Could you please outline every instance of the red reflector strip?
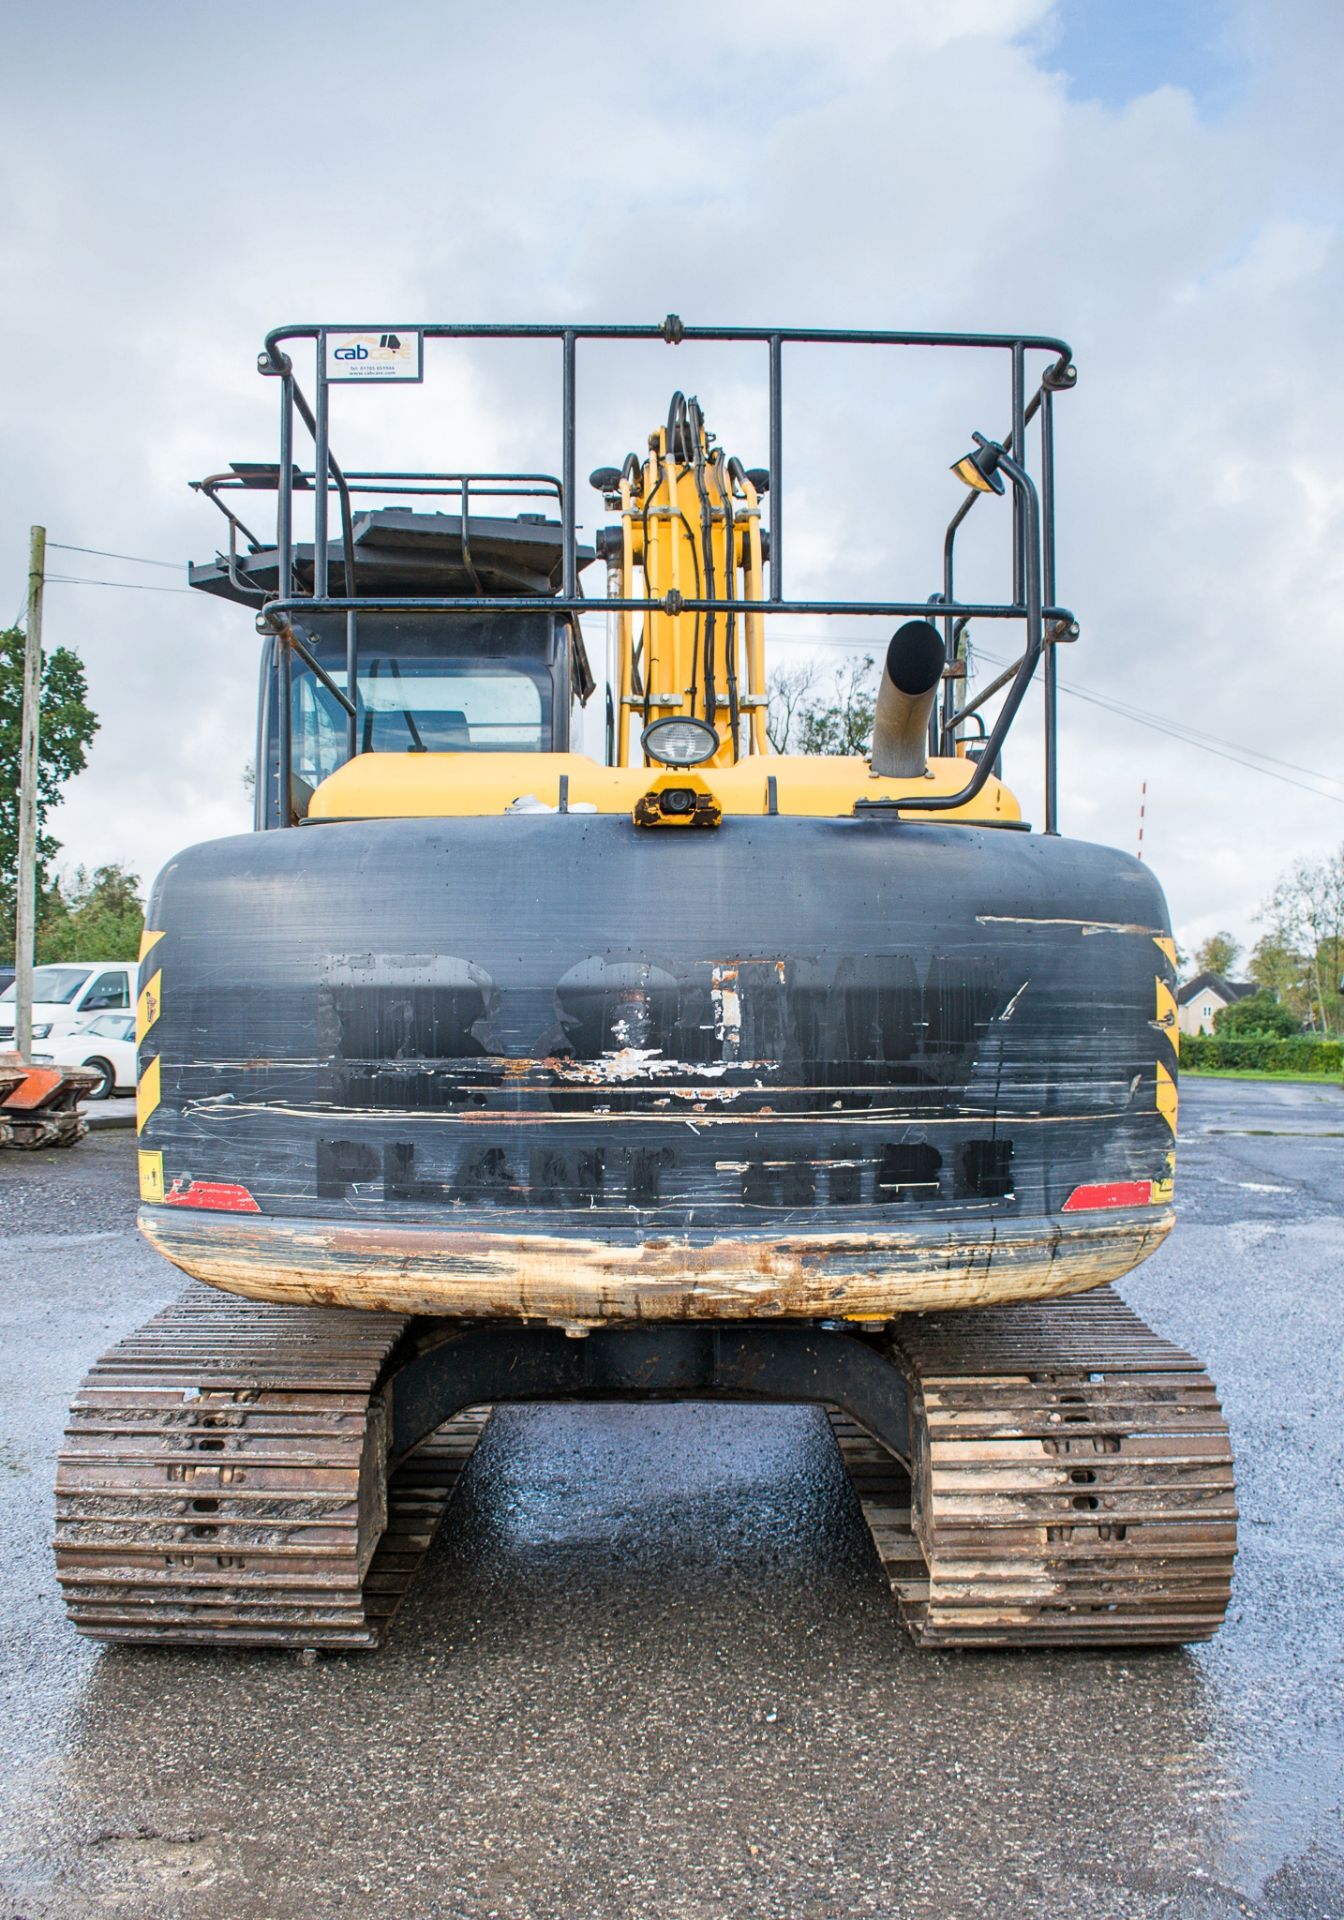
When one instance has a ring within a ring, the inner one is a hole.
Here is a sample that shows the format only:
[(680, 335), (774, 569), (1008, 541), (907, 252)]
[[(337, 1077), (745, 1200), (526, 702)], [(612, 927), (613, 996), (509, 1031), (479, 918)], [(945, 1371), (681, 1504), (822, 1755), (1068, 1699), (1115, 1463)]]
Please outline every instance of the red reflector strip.
[(1109, 1183), (1081, 1185), (1074, 1189), (1064, 1204), (1063, 1211), (1076, 1211), (1148, 1205), (1152, 1203), (1152, 1181), (1118, 1181)]
[(164, 1204), (212, 1210), (259, 1213), (260, 1209), (249, 1190), (244, 1185), (193, 1180), (184, 1187), (179, 1181), (164, 1195)]

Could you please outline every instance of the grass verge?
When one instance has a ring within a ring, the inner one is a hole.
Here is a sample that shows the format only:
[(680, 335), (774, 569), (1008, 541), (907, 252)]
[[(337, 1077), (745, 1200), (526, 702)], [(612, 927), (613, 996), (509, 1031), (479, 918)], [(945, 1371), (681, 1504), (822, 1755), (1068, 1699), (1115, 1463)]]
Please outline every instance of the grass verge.
[(1217, 1069), (1188, 1067), (1181, 1069), (1181, 1079), (1207, 1078), (1225, 1080), (1290, 1083), (1320, 1086), (1337, 1086), (1341, 1084), (1335, 1073), (1313, 1074), (1244, 1069)]

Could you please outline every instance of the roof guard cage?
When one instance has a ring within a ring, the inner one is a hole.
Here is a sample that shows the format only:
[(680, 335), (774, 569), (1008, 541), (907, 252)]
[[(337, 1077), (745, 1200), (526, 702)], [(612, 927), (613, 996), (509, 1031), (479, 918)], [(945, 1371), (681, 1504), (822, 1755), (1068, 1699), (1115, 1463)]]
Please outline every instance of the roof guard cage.
[[(800, 616), (935, 616), (942, 620), (949, 662), (955, 662), (958, 638), (970, 620), (1023, 620), (1026, 639), (1020, 657), (970, 703), (956, 708), (957, 677), (948, 676), (935, 729), (945, 741), (1002, 688), (1009, 691), (965, 787), (954, 794), (903, 797), (901, 811), (936, 812), (960, 808), (980, 793), (1044, 653), (1045, 831), (1057, 833), (1057, 691), (1054, 642), (1076, 636), (1074, 616), (1055, 601), (1053, 399), (1076, 383), (1069, 344), (1050, 336), (794, 328), (697, 327), (671, 316), (652, 325), (439, 324), (296, 324), (272, 329), (258, 358), (259, 371), (280, 380), (280, 446), (277, 466), (235, 471), (200, 484), (230, 521), (231, 564), (238, 533), (258, 544), (219, 495), (224, 488), (258, 487), (277, 491), (278, 596), (267, 603), (257, 624), (281, 638), (281, 720), (289, 714), (291, 652), (316, 672), (350, 719), (350, 752), (356, 752), (353, 701), (325, 673), (304, 643), (302, 617), (317, 611), (347, 614), (347, 686), (353, 687), (357, 613), (406, 611), (519, 613), (543, 603), (559, 614), (648, 611), (650, 600), (584, 596), (580, 591), (576, 515), (576, 365), (579, 343), (613, 341), (757, 343), (768, 362), (770, 488), (768, 502), (770, 590), (760, 612)], [(783, 349), (806, 345), (965, 349), (1001, 355), (1007, 363), (1009, 423), (994, 464), (1012, 485), (1012, 598), (1003, 603), (958, 602), (953, 588), (956, 532), (981, 495), (970, 491), (945, 530), (942, 590), (924, 602), (804, 600), (785, 596)], [(331, 452), (329, 426), (329, 345), (336, 335), (374, 337), (414, 348), (417, 379), (427, 339), (553, 340), (559, 344), (562, 382), (562, 475), (344, 474)], [(391, 596), (356, 595), (351, 492), (458, 493), (465, 527), (469, 498), (529, 491), (559, 498), (563, 560), (559, 594)], [(313, 591), (295, 590), (294, 494), (313, 494)], [(316, 404), (310, 404), (296, 377), (289, 346), (298, 340), (315, 343)], [(344, 595), (331, 593), (328, 526), (332, 493), (340, 513)], [(296, 413), (316, 449), (311, 473), (294, 466)], [(727, 599), (682, 597), (679, 611), (731, 612)], [(1039, 481), (1028, 472), (1026, 432), (1032, 420), (1039, 420)], [(1048, 360), (1028, 390), (1028, 357), (1044, 354)], [(288, 762), (289, 726), (281, 724), (281, 761)], [(282, 766), (281, 792), (288, 790), (288, 767)]]

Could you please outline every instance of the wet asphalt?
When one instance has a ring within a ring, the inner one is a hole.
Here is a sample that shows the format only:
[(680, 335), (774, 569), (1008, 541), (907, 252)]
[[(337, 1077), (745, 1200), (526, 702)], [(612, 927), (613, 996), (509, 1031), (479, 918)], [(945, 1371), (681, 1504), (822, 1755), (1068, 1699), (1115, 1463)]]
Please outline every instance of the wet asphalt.
[(926, 1654), (908, 1646), (820, 1416), (808, 1408), (539, 1407), (497, 1415), (384, 1649), (302, 1665), (293, 1654), (98, 1649), (65, 1627), (49, 1552), (52, 1466), (67, 1401), (89, 1359), (171, 1297), (179, 1282), (133, 1232), (132, 1135), (102, 1131), (68, 1154), (0, 1156), (0, 1593), (0, 1915), (12, 1920), (65, 1916), (350, 1920), (371, 1916), (828, 1920), (1036, 1920), (1223, 1920), (1340, 1920), (1344, 1913), (1344, 1456), (1338, 1363), (1344, 1320), (1344, 1092), (1333, 1087), (1184, 1082), (1176, 1235), (1122, 1290), (1159, 1330), (1202, 1354), (1221, 1386), (1238, 1454), (1242, 1537), (1229, 1623), (1208, 1647), (1128, 1654)]

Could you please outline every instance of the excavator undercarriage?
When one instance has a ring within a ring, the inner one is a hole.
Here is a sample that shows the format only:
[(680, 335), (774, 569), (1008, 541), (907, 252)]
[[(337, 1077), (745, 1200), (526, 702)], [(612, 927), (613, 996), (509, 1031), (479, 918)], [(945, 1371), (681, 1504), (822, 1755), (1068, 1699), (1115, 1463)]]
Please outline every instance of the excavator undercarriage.
[(1189, 1642), (1215, 1633), (1228, 1601), (1236, 1522), (1228, 1433), (1211, 1382), (1190, 1356), (1153, 1333), (1106, 1287), (1066, 1300), (944, 1315), (911, 1315), (874, 1330), (790, 1324), (605, 1329), (575, 1340), (556, 1329), (457, 1323), (243, 1302), (194, 1283), (179, 1300), (99, 1360), (74, 1401), (57, 1479), (57, 1563), (73, 1623), (100, 1640), (341, 1648), (376, 1646), (437, 1530), (494, 1403), (561, 1398), (811, 1401), (824, 1407), (905, 1626), (917, 1646), (1083, 1646)]

